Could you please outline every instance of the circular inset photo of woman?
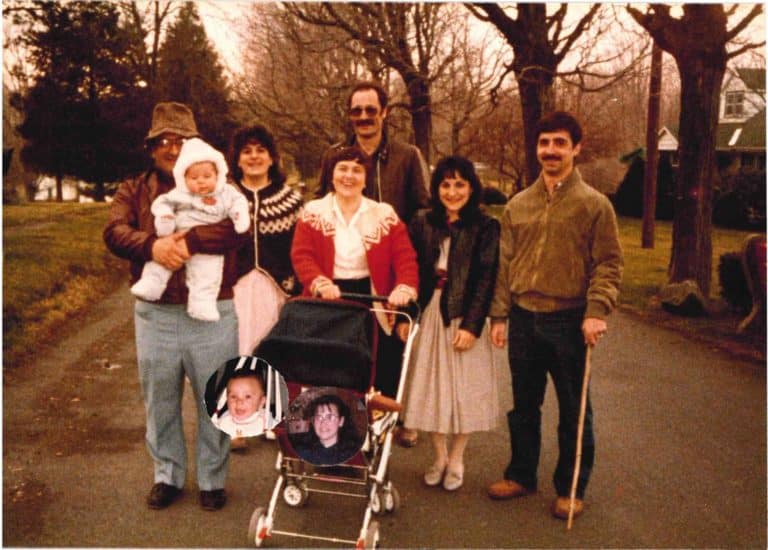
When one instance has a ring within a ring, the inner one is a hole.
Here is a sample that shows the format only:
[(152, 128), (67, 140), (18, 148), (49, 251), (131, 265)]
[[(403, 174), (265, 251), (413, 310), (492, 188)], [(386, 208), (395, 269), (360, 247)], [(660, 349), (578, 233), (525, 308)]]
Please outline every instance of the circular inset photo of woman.
[(282, 376), (265, 361), (255, 356), (242, 356), (228, 361), (211, 376), (206, 387), (205, 399), (207, 411), (214, 425), (234, 439), (258, 436), (273, 428), (283, 420), (285, 407), (288, 401), (288, 389)]
[(362, 445), (367, 424), (366, 408), (362, 399), (350, 391), (331, 387), (312, 387), (299, 394), (290, 405), (287, 420), (288, 437), (296, 453), (303, 460), (317, 466), (329, 466), (344, 463), (357, 453)]

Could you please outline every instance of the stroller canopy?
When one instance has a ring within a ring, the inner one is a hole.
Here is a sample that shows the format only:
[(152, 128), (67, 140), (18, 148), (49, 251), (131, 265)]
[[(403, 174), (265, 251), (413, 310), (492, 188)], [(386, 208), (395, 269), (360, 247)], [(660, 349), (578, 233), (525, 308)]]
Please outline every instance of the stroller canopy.
[(288, 301), (282, 309), (277, 323), (256, 349), (255, 354), (268, 362), (283, 376), (286, 381), (315, 386), (334, 386), (353, 390), (363, 393), (368, 389), (374, 378), (374, 317), (367, 306), (353, 302), (300, 298)]

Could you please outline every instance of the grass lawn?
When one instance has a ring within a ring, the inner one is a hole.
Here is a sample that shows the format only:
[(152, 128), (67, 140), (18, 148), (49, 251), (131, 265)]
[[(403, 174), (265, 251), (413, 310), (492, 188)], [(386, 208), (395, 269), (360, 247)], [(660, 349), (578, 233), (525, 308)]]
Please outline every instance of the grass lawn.
[(107, 251), (101, 236), (107, 220), (108, 206), (104, 204), (32, 203), (23, 205), (3, 207), (3, 359), (5, 366), (14, 366), (20, 358), (33, 351), (39, 342), (45, 342), (58, 327), (114, 289), (118, 283), (126, 279), (126, 265)]
[[(620, 296), (620, 303), (638, 308), (646, 308), (653, 297), (667, 281), (667, 271), (671, 254), (672, 240), (672, 222), (655, 221), (655, 245), (653, 249), (645, 249), (641, 248), (642, 220), (634, 218), (620, 217), (618, 221), (621, 241), (625, 258), (625, 267)], [(741, 250), (745, 238), (750, 232), (726, 229), (714, 228), (712, 236), (713, 259), (712, 264), (712, 280), (709, 298), (718, 298), (720, 294), (720, 286), (718, 272), (718, 266), (721, 255), (727, 252), (737, 252)]]
[[(101, 236), (107, 217), (108, 206), (103, 204), (35, 203), (3, 207), (3, 358), (5, 366), (12, 366), (42, 342), (47, 342), (51, 334), (77, 314), (112, 291), (122, 281), (126, 280), (127, 264), (108, 253)], [(656, 222), (655, 249), (641, 249), (641, 219), (619, 218), (620, 234), (625, 256), (625, 271), (619, 304), (639, 310), (651, 309), (652, 298), (666, 281), (666, 272), (670, 257), (672, 223)], [(747, 232), (715, 229), (713, 235), (713, 261), (712, 298), (719, 296), (717, 267), (721, 253), (739, 251)], [(492, 215), (499, 215), (504, 207), (491, 208)]]

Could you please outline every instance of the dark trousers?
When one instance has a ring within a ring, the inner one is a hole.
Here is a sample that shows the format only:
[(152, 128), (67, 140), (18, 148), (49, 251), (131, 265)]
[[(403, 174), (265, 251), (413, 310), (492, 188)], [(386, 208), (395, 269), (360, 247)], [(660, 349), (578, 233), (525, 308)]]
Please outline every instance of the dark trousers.
[[(378, 343), (376, 357), (376, 371), (374, 387), (384, 395), (390, 397), (396, 397), (402, 367), (404, 344), (394, 332), (388, 336), (377, 322), (376, 327), (378, 334)], [(371, 290), (370, 278), (352, 280), (348, 279), (335, 279), (334, 281), (343, 293), (370, 294)], [(370, 302), (365, 305), (371, 306)]]
[[(579, 411), (585, 362), (585, 345), (581, 329), (584, 309), (576, 309), (547, 313), (535, 313), (513, 306), (509, 319), (508, 349), (514, 402), (513, 410), (508, 413), (512, 457), (504, 478), (516, 481), (530, 490), (537, 489), (537, 472), (541, 443), (541, 409), (544, 399), (548, 372), (552, 379), (559, 404), (559, 419), (558, 432), (559, 456), (553, 479), (558, 496), (569, 496), (574, 468)], [(583, 435), (581, 463), (577, 491), (577, 498), (583, 498), (594, 461), (595, 446), (593, 430), (591, 405), (588, 397)]]

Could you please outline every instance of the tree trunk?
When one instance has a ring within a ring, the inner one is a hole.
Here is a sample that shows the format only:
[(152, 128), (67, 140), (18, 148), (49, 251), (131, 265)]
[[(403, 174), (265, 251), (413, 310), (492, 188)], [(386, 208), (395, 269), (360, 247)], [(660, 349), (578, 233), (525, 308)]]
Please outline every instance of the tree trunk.
[(536, 130), (536, 125), (543, 115), (554, 110), (554, 92), (552, 86), (552, 74), (538, 69), (527, 69), (524, 75), (516, 73), (520, 94), (524, 132), (526, 172), (525, 171), (526, 186), (532, 184), (538, 176), (540, 169), (536, 154), (537, 139)]
[(658, 147), (658, 129), (660, 109), (662, 70), (662, 57), (663, 53), (660, 47), (654, 43), (652, 52), (646, 134), (646, 160), (644, 174), (643, 217), (642, 232), (642, 248), (653, 249), (657, 198), (657, 183), (659, 154)]
[(94, 184), (94, 189), (93, 198), (95, 202), (105, 202), (105, 197), (106, 197), (105, 193), (104, 184), (103, 182), (98, 182)]
[(670, 282), (674, 283), (689, 279), (695, 280), (706, 297), (710, 293), (712, 256), (711, 229), (713, 183), (716, 172), (716, 158), (715, 154), (719, 99), (726, 62), (726, 58), (718, 59), (714, 56), (698, 56), (694, 58), (687, 58), (683, 55), (677, 62), (681, 77), (681, 103), (683, 107), (680, 117), (680, 167), (677, 177), (673, 231), (673, 246), (669, 269)]
[(430, 155), (431, 131), (431, 108), (429, 83), (422, 76), (414, 76), (406, 80), (407, 91), (410, 99), (410, 108), (415, 145), (419, 148), (424, 158), (425, 162), (429, 165)]
[(63, 177), (61, 174), (57, 174), (55, 178), (56, 182), (56, 202), (63, 202)]

